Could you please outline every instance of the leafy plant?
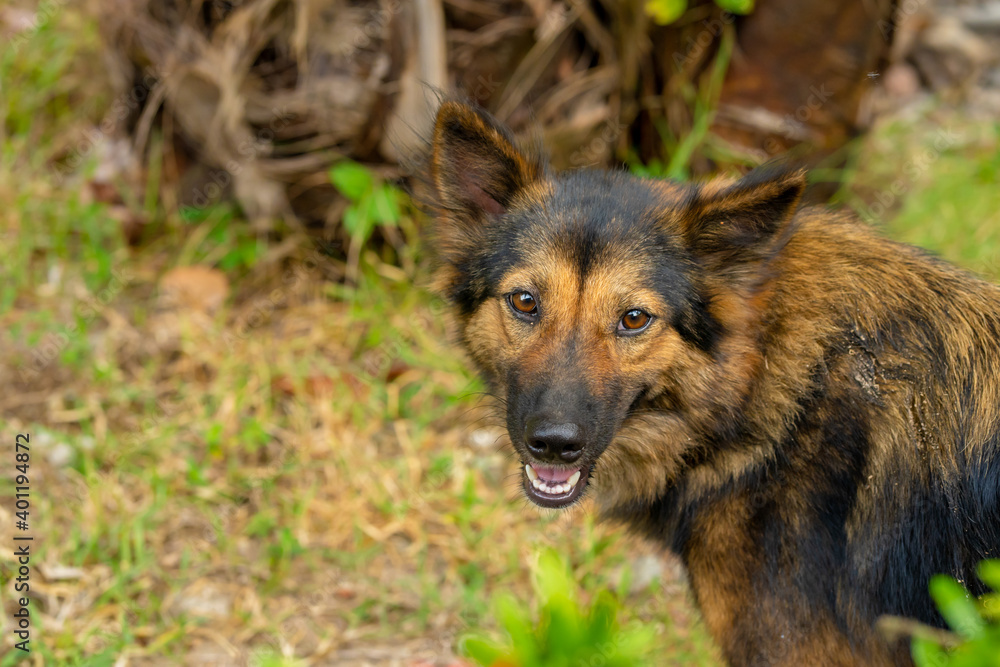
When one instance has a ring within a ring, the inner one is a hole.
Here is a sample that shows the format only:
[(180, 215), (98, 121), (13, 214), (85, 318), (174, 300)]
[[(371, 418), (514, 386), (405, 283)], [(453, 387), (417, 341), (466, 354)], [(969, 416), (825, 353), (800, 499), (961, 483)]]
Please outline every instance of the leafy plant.
[(684, 99), (692, 108), (693, 123), (689, 132), (682, 138), (675, 137), (663, 118), (655, 126), (663, 142), (664, 154), (671, 156), (668, 163), (655, 159), (644, 165), (634, 156), (630, 160), (631, 170), (637, 175), (649, 178), (666, 178), (686, 180), (690, 177), (690, 165), (695, 153), (704, 150), (710, 137), (709, 130), (714, 117), (726, 72), (731, 58), (735, 37), (731, 29), (723, 32), (718, 51), (707, 79), (697, 90), (689, 81), (681, 90)]
[(358, 163), (350, 160), (345, 160), (334, 165), (329, 172), (332, 183), (351, 203), (343, 217), (343, 224), (352, 238), (362, 244), (367, 241), (377, 225), (397, 225), (401, 217), (400, 190), (376, 177), (369, 169)]
[[(648, 0), (645, 4), (645, 10), (658, 25), (667, 25), (676, 21), (684, 14), (688, 6), (687, 0)], [(743, 15), (748, 14), (754, 9), (754, 0), (715, 0), (716, 4), (725, 11), (734, 14)]]
[(979, 564), (978, 577), (992, 588), (993, 592), (984, 595), (976, 600), (962, 584), (948, 575), (936, 575), (930, 581), (930, 593), (943, 617), (951, 628), (952, 633), (942, 633), (932, 628), (918, 626), (915, 632), (912, 647), (912, 654), (917, 667), (1000, 667), (1000, 560), (987, 560)]
[(461, 644), (462, 652), (482, 667), (566, 667), (583, 664), (600, 664), (610, 667), (642, 664), (652, 649), (653, 633), (651, 627), (630, 626), (622, 627), (618, 620), (620, 605), (612, 593), (606, 590), (599, 591), (588, 609), (581, 607), (578, 601), (578, 586), (565, 562), (551, 548), (541, 552), (533, 572), (534, 586), (539, 603), (537, 621), (532, 624), (530, 611), (510, 595), (500, 595), (494, 600), (495, 612), (507, 635), (503, 641), (497, 641), (481, 634), (464, 637)]
[(402, 209), (401, 205), (404, 195), (402, 191), (379, 178), (370, 170), (362, 165), (350, 160), (344, 160), (332, 166), (329, 173), (332, 184), (351, 202), (343, 216), (343, 226), (350, 236), (350, 241), (347, 264), (349, 277), (353, 283), (357, 278), (361, 250), (370, 238), (377, 226), (392, 227), (398, 226), (402, 218)]
[(193, 264), (216, 265), (223, 271), (229, 271), (252, 268), (267, 249), (250, 226), (241, 224), (234, 224), (239, 218), (239, 212), (235, 205), (229, 202), (222, 202), (205, 207), (183, 207), (180, 213), (181, 220), (191, 228), (175, 262), (179, 266)]

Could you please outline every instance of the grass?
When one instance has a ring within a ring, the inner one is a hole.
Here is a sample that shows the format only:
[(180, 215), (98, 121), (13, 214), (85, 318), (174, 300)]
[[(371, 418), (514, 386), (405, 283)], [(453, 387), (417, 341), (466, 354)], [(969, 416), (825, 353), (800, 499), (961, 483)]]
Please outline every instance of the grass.
[[(549, 517), (527, 509), (516, 490), (516, 466), (502, 446), (502, 425), (481, 396), (482, 387), (457, 352), (441, 304), (424, 290), (427, 268), (418, 251), (397, 267), (368, 252), (358, 252), (356, 286), (337, 281), (348, 268), (316, 254), (304, 238), (281, 259), (247, 233), (233, 210), (222, 205), (180, 219), (139, 197), (158, 233), (138, 249), (129, 249), (106, 205), (90, 202), (84, 186), (98, 159), (93, 153), (64, 178), (59, 167), (112, 100), (102, 81), (93, 26), (68, 7), (2, 60), (0, 175), (0, 368), (0, 425), (5, 443), (22, 431), (32, 437), (32, 615), (34, 664), (73, 665), (159, 664), (450, 664), (457, 637), (474, 627), (495, 628), (489, 600), (500, 591), (531, 599), (529, 564), (543, 546), (559, 551), (588, 599), (609, 588), (621, 591), (630, 617), (654, 629), (662, 664), (718, 665), (719, 659), (671, 562), (659, 575), (637, 583), (639, 566), (657, 553), (651, 546), (600, 523), (585, 509)], [(928, 115), (907, 123), (887, 124), (865, 140), (845, 174), (841, 200), (863, 212), (897, 179), (901, 164), (935, 141), (935, 127), (950, 122), (959, 136), (922, 170), (914, 170), (879, 220), (893, 236), (926, 245), (993, 278), (1000, 275), (997, 124)], [(222, 268), (233, 293), (217, 313), (164, 305), (160, 280), (171, 269), (194, 262)], [(7, 548), (0, 550), (0, 600), (11, 610), (14, 562)], [(11, 490), (0, 486), (0, 544), (12, 545)], [(0, 666), (18, 664), (8, 625), (4, 625)], [(405, 214), (398, 227), (414, 240), (413, 216)]]
[[(97, 163), (96, 151), (63, 180), (57, 168), (88, 123), (100, 123), (101, 105), (113, 103), (105, 89), (102, 103), (80, 104), (69, 81), (100, 83), (91, 38), (66, 44), (66, 34), (79, 31), (78, 15), (60, 14), (4, 63), (3, 87), (28, 91), (18, 98), (6, 98), (1, 187), (4, 201), (15, 202), (0, 212), (5, 239), (0, 320), (3, 378), (10, 390), (0, 401), (4, 437), (26, 431), (33, 437), (31, 531), (39, 539), (33, 562), (33, 656), (45, 664), (266, 664), (451, 662), (457, 637), (472, 627), (492, 624), (489, 599), (499, 590), (530, 598), (528, 564), (542, 544), (561, 549), (587, 591), (615, 587), (637, 554), (651, 554), (651, 547), (619, 538), (584, 512), (546, 520), (525, 509), (510, 480), (514, 465), (496, 444), (501, 425), (482, 405), (481, 387), (453, 346), (441, 304), (417, 285), (426, 283), (426, 263), (410, 256), (396, 268), (370, 253), (359, 253), (356, 285), (349, 288), (334, 280), (346, 268), (316, 254), (304, 239), (291, 254), (275, 262), (225, 205), (177, 217), (148, 209), (159, 233), (137, 250), (128, 249), (106, 206), (88, 202), (85, 182)], [(638, 588), (627, 597), (631, 608), (670, 644), (666, 654), (712, 664), (712, 648), (674, 579)], [(206, 313), (165, 306), (159, 299), (160, 280), (172, 267), (204, 263), (224, 270), (234, 293), (220, 312)], [(0, 558), (4, 605), (10, 607), (13, 564), (7, 549)], [(0, 665), (14, 664), (19, 657), (6, 632)], [(3, 512), (0, 540), (11, 544), (12, 517)], [(41, 72), (33, 63), (54, 62), (55, 72)], [(415, 236), (412, 221), (400, 221), (400, 231)]]
[(885, 123), (859, 147), (846, 171), (847, 186), (837, 198), (854, 208), (864, 220), (883, 228), (890, 237), (935, 251), (945, 258), (993, 280), (1000, 278), (1000, 190), (995, 186), (1000, 180), (1000, 122), (985, 120), (974, 121), (940, 109), (930, 108), (912, 118)]

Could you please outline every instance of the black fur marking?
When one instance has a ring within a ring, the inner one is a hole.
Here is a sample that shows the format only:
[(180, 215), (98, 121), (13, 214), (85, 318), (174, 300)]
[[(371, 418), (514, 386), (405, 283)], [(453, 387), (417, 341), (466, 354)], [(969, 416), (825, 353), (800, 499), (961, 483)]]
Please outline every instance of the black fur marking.
[(699, 294), (693, 293), (688, 299), (685, 307), (677, 311), (672, 324), (684, 340), (690, 343), (703, 352), (711, 353), (723, 332), (721, 324), (714, 318), (708, 310), (708, 304)]

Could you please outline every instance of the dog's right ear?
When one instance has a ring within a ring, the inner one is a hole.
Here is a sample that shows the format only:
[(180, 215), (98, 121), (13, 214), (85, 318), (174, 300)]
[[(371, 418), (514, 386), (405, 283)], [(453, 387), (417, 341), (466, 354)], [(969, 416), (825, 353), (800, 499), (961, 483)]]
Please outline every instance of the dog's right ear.
[(488, 115), (470, 106), (452, 101), (445, 101), (439, 109), (435, 124), (431, 156), (431, 175), (442, 222), (459, 227), (451, 232), (470, 231), (476, 226), (503, 214), (519, 191), (542, 176), (542, 165), (537, 161), (533, 161), (516, 147), (508, 131)]

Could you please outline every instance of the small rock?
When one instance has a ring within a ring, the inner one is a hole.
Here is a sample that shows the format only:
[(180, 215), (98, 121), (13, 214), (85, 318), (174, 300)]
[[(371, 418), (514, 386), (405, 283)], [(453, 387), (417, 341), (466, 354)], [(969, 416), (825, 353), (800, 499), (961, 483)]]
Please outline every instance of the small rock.
[(663, 580), (664, 570), (664, 564), (662, 559), (654, 555), (643, 555), (634, 559), (631, 564), (632, 576), (629, 593), (634, 594), (641, 592), (650, 586), (654, 580)]
[(50, 565), (43, 563), (39, 565), (42, 576), (48, 581), (67, 581), (80, 579), (85, 575), (85, 571), (81, 568), (56, 564)]
[(187, 589), (176, 603), (178, 610), (196, 616), (220, 618), (226, 618), (230, 615), (231, 601), (229, 597), (212, 586), (196, 587), (192, 586)]
[(480, 428), (472, 431), (469, 435), (469, 443), (475, 449), (484, 450), (493, 449), (497, 444), (498, 440), (504, 433), (498, 429), (492, 428)]
[(74, 451), (71, 446), (64, 442), (59, 442), (48, 452), (47, 457), (48, 461), (53, 467), (60, 468), (67, 466), (74, 459)]

